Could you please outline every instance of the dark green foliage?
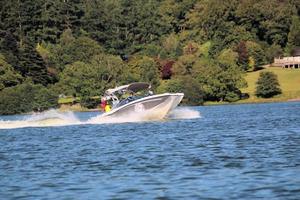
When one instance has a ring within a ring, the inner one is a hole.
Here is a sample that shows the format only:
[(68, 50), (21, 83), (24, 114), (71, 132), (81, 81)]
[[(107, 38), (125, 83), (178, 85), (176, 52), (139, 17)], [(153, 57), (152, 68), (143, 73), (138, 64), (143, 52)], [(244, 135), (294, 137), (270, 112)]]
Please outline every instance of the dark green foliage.
[(245, 0), (240, 3), (237, 7), (236, 14), (237, 23), (245, 27), (247, 31), (254, 33), (259, 40), (263, 40), (271, 44), (277, 44), (283, 46), (287, 43), (287, 36), (289, 31), (289, 27), (291, 23), (291, 17), (295, 11), (292, 4), (286, 0), (282, 1), (274, 0), (259, 0), (261, 1), (253, 0)]
[(53, 83), (53, 77), (48, 72), (44, 61), (40, 55), (38, 53), (34, 47), (29, 44), (25, 44), (23, 48), (19, 50), (19, 66), (20, 66), (19, 70), (21, 74), (25, 77), (29, 77), (32, 79), (34, 83), (39, 84), (47, 85), (49, 83)]
[(228, 102), (233, 102), (237, 101), (241, 99), (241, 93), (238, 89), (237, 91), (231, 91), (227, 92), (226, 96), (225, 96), (224, 100)]
[(184, 103), (190, 105), (199, 105), (203, 104), (204, 100), (204, 92), (200, 84), (194, 79), (187, 76), (188, 77), (183, 77), (181, 78), (182, 82), (182, 87), (181, 93), (182, 91), (185, 95), (183, 102)]
[(288, 50), (290, 54), (295, 47), (300, 47), (300, 17), (298, 16), (293, 16), (289, 34), (288, 35), (288, 39), (287, 50)]
[[(140, 81), (143, 82), (150, 82), (155, 89), (159, 84), (159, 80), (160, 76), (158, 63), (156, 63), (153, 59), (149, 57), (145, 56), (142, 57), (138, 56), (133, 58), (132, 58), (128, 65), (127, 73), (126, 73), (127, 77), (126, 76), (127, 83)], [(125, 73), (127, 71), (125, 69), (124, 71)]]
[(74, 37), (71, 29), (66, 29), (61, 35), (59, 39), (59, 43), (55, 45), (50, 43), (43, 42), (37, 45), (36, 49), (48, 68), (55, 69), (57, 75), (61, 70), (62, 72), (66, 65), (71, 64), (77, 61), (85, 62), (89, 62), (94, 56), (103, 52), (103, 49), (97, 42), (86, 36)]
[(221, 68), (218, 63), (210, 62), (212, 63), (202, 62), (204, 63), (199, 62), (197, 65), (197, 69), (199, 73), (197, 75), (197, 79), (203, 88), (205, 95), (205, 100), (214, 101), (234, 101), (239, 100), (240, 88), (245, 87), (246, 84), (244, 80), (240, 69), (236, 66), (232, 66), (226, 69)]
[(53, 82), (53, 78), (48, 72), (45, 63), (42, 58), (37, 52), (35, 48), (30, 41), (24, 40), (23, 39), (22, 44), (18, 44), (15, 37), (9, 32), (5, 32), (2, 40), (0, 44), (0, 52), (5, 56), (5, 60), (18, 72), (24, 77), (30, 77), (35, 83), (39, 83), (45, 85)]
[(84, 29), (89, 33), (91, 37), (101, 43), (111, 53), (124, 54), (133, 53), (142, 49), (142, 45), (157, 41), (162, 35), (171, 31), (171, 28), (167, 21), (161, 18), (158, 8), (159, 6), (159, 1), (148, 1), (138, 0), (134, 1), (122, 0), (120, 1), (96, 0), (96, 3), (92, 4), (89, 2), (85, 2), (86, 12), (83, 18)]
[(0, 54), (0, 91), (6, 87), (11, 87), (16, 85), (22, 82), (22, 77), (19, 73), (15, 71), (11, 65), (7, 63), (3, 55)]
[(22, 0), (12, 0), (10, 1), (1, 1), (0, 6), (1, 10), (0, 19), (0, 31), (6, 31), (13, 34), (21, 45), (25, 39), (35, 43), (43, 41), (57, 43), (60, 35), (66, 29), (71, 28), (76, 36), (84, 32), (103, 45), (108, 52), (122, 54), (133, 53), (143, 49), (143, 45), (159, 42), (163, 36), (173, 33), (179, 33), (187, 29), (192, 39), (201, 42), (212, 40), (221, 46), (214, 48), (216, 52), (244, 40), (263, 40), (270, 44), (277, 44), (284, 47), (287, 41), (292, 22), (292, 16), (297, 16), (299, 11), (299, 1), (257, 0), (226, 0), (222, 1), (216, 0), (207, 1), (185, 0), (165, 0), (161, 1), (155, 0), (144, 1), (140, 0), (133, 1), (123, 0), (118, 1), (104, 0), (83, 1), (79, 0), (43, 0)]
[(116, 86), (118, 82), (119, 83), (125, 82), (125, 77), (127, 77), (126, 70), (126, 66), (122, 62), (121, 57), (111, 56), (102, 54), (94, 57), (91, 61), (87, 63), (81, 62), (76, 62), (70, 65), (67, 65), (63, 71), (60, 76), (60, 81), (56, 85), (57, 90), (60, 94), (71, 95), (81, 97), (89, 97), (98, 95), (102, 95), (105, 89)]
[(277, 75), (271, 72), (261, 72), (257, 82), (256, 92), (256, 96), (265, 98), (269, 98), (275, 96), (273, 95), (281, 94), (281, 91), (279, 83), (277, 77)]
[(0, 114), (5, 115), (30, 112), (33, 111), (42, 111), (57, 106), (58, 99), (56, 94), (41, 85), (35, 85), (29, 82), (26, 82), (22, 84), (12, 87), (6, 88), (0, 92)]
[(9, 64), (13, 66), (13, 68), (20, 71), (18, 55), (19, 53), (18, 47), (18, 43), (16, 39), (11, 32), (3, 31), (1, 33), (0, 31), (1, 36), (0, 41), (0, 50), (1, 54), (5, 57), (5, 59)]
[(266, 58), (268, 63), (272, 63), (274, 62), (274, 58), (282, 57), (283, 56), (283, 52), (282, 48), (278, 45), (271, 45), (267, 50), (265, 53), (266, 54)]
[(50, 108), (54, 108), (58, 106), (58, 95), (53, 91), (47, 88), (40, 85), (36, 85), (38, 86), (33, 86), (33, 90), (35, 91), (34, 97), (34, 101), (32, 102), (33, 106), (32, 110), (37, 111), (42, 111), (46, 110)]
[(261, 45), (257, 43), (252, 41), (248, 41), (247, 43), (246, 41), (246, 45), (249, 56), (249, 60), (253, 59), (252, 60), (254, 61), (253, 66), (251, 66), (250, 61), (249, 61), (249, 65), (248, 70), (254, 70), (254, 71), (258, 69), (263, 65), (266, 64), (265, 52), (264, 51)]
[(200, 84), (194, 79), (187, 76), (182, 76), (184, 77), (181, 77), (164, 81), (158, 88), (158, 92), (175, 92), (173, 93), (179, 92), (183, 92), (184, 94), (183, 104), (194, 105), (199, 105), (203, 104), (204, 100), (204, 92)]
[(157, 90), (159, 93), (170, 92), (174, 93), (181, 92), (183, 88), (183, 85), (182, 80), (178, 79), (172, 79), (163, 81), (162, 82), (158, 88), (157, 89)]

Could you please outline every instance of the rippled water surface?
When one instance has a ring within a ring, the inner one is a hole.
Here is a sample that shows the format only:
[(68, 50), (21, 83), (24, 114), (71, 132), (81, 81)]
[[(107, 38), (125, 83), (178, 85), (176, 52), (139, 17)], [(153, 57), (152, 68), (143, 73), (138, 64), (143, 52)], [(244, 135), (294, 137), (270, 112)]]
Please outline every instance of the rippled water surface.
[[(194, 107), (190, 108), (200, 112), (202, 117), (189, 119), (181, 118), (155, 122), (88, 124), (76, 124), (67, 126), (0, 129), (0, 199), (208, 199), (254, 199), (258, 198), (271, 199), (300, 199), (300, 103), (278, 103), (274, 104), (264, 104)], [(82, 120), (89, 119), (99, 113), (75, 113), (76, 117)], [(0, 117), (1, 122), (18, 120), (24, 116)]]

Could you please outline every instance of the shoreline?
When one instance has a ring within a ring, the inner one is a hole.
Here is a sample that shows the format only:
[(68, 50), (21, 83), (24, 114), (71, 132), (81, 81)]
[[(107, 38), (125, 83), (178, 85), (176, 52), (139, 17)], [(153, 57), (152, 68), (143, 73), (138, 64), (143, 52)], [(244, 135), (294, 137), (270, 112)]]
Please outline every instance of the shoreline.
[[(206, 102), (202, 105), (198, 105), (201, 106), (211, 106), (228, 105), (232, 105), (251, 104), (256, 104), (275, 103), (294, 102), (300, 102), (300, 98), (296, 98), (284, 100), (278, 99), (277, 100), (273, 98), (269, 99), (261, 99), (257, 101), (245, 101), (241, 100), (236, 102)], [(88, 109), (88, 108), (81, 107), (80, 104), (76, 104), (72, 105), (61, 105), (58, 109), (59, 111), (64, 112), (72, 111), (75, 112), (102, 112), (101, 109), (101, 108)], [(183, 105), (186, 106), (190, 106), (188, 105)]]
[(300, 98), (296, 98), (292, 99), (289, 99), (288, 102), (299, 102), (300, 100)]
[[(294, 99), (282, 100), (278, 100), (274, 101), (274, 99), (265, 101), (248, 101), (240, 102), (242, 101), (234, 102), (230, 102), (232, 103), (226, 102), (207, 102), (202, 105), (197, 105), (200, 106), (214, 106), (233, 105), (252, 104), (258, 104), (277, 103), (285, 103), (300, 102), (300, 98), (292, 98)], [(59, 112), (98, 112), (102, 113), (102, 112), (101, 108), (96, 108), (92, 109), (84, 108), (79, 105), (75, 104), (76, 105), (60, 105), (60, 107), (56, 108)], [(27, 112), (29, 113), (24, 113), (8, 115), (0, 115), (0, 116), (4, 116), (23, 115), (29, 115), (36, 114), (36, 112)], [(182, 105), (185, 106), (190, 106), (188, 105)]]
[(206, 106), (221, 105), (231, 105), (248, 104), (257, 104), (272, 103), (276, 103), (293, 102), (300, 102), (300, 98), (284, 99), (276, 99), (272, 98), (270, 99), (257, 99), (253, 101), (244, 100), (240, 100), (236, 102), (207, 102), (202, 105)]

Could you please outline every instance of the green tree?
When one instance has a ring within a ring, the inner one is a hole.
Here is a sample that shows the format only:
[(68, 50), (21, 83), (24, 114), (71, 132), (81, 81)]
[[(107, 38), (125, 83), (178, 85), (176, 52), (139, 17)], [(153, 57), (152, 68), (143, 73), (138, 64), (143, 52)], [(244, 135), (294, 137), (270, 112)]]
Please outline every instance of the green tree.
[(265, 55), (266, 53), (266, 58), (268, 62), (269, 63), (273, 63), (274, 59), (275, 58), (279, 58), (277, 57), (283, 56), (283, 51), (281, 47), (282, 46), (276, 45), (272, 45), (266, 50)]
[(243, 74), (240, 68), (236, 65), (231, 66), (226, 69), (222, 69), (217, 62), (209, 60), (200, 60), (195, 63), (196, 78), (202, 87), (205, 94), (205, 100), (216, 101), (234, 101), (239, 100), (241, 94), (240, 89), (246, 86), (246, 83), (243, 77)]
[(175, 77), (176, 76), (184, 76), (188, 75), (193, 76), (194, 74), (194, 66), (195, 62), (199, 59), (194, 55), (190, 54), (186, 55), (184, 55), (180, 56), (173, 66), (172, 70)]
[(218, 61), (219, 61), (221, 67), (225, 69), (229, 68), (233, 66), (237, 66), (238, 58), (238, 53), (235, 52), (231, 49), (224, 49), (220, 54), (218, 57)]
[(168, 53), (168, 57), (173, 58), (181, 54), (180, 46), (180, 42), (178, 36), (173, 33), (164, 38), (164, 39), (162, 43), (164, 50)]
[(229, 0), (222, 1), (214, 0), (208, 1), (197, 1), (196, 5), (190, 11), (187, 15), (186, 26), (191, 33), (196, 41), (201, 42), (209, 40), (216, 40), (218, 45), (221, 41), (223, 47), (219, 49), (222, 49), (228, 46), (234, 40), (230, 39), (226, 38), (234, 34), (238, 33), (235, 28), (234, 15), (235, 17), (235, 10), (238, 5), (238, 1), (234, 0), (235, 1)]
[(60, 81), (56, 85), (57, 91), (63, 94), (81, 97), (90, 97), (98, 95), (102, 95), (105, 89), (116, 86), (120, 82), (124, 81), (125, 73), (126, 69), (121, 59), (118, 57), (110, 55), (101, 54), (95, 56), (89, 63), (77, 62), (66, 66), (60, 76)]
[(23, 47), (19, 49), (19, 63), (20, 67), (18, 68), (21, 74), (25, 77), (29, 77), (35, 82), (33, 83), (46, 85), (54, 82), (54, 77), (49, 73), (48, 72), (46, 65), (42, 58), (38, 53), (34, 46), (32, 46), (30, 42), (24, 41), (24, 43)]
[(288, 38), (287, 49), (290, 54), (294, 47), (300, 47), (300, 17), (298, 16), (293, 16), (289, 34), (288, 33)]
[(210, 48), (210, 44), (209, 42), (202, 45), (200, 45), (197, 43), (189, 41), (183, 48), (183, 55), (179, 56), (172, 68), (173, 74), (176, 76), (184, 76), (189, 75), (193, 76), (195, 75), (194, 68), (195, 63), (199, 60), (201, 56), (205, 57), (208, 52), (206, 51)]
[(108, 54), (99, 54), (94, 57), (91, 62), (90, 62), (92, 66), (96, 66), (97, 69), (99, 69), (101, 80), (106, 81), (106, 85), (102, 85), (105, 87), (103, 88), (113, 87), (121, 83), (123, 84), (126, 83), (126, 79), (128, 76), (128, 67), (122, 60), (119, 56), (112, 55)]
[(173, 78), (169, 80), (164, 80), (160, 85), (157, 90), (157, 91), (161, 93), (168, 92), (180, 92), (184, 93), (184, 97), (183, 102), (184, 104), (193, 105), (202, 105), (204, 101), (204, 94), (203, 90), (201, 86), (197, 80), (188, 76), (180, 76), (182, 77)]
[(60, 75), (60, 80), (56, 85), (56, 87), (60, 94), (69, 95), (76, 96), (74, 97), (81, 96), (89, 96), (96, 95), (97, 91), (104, 91), (102, 90), (104, 89), (101, 90), (101, 84), (103, 84), (102, 78), (100, 77), (104, 75), (100, 74), (96, 67), (82, 62), (76, 62), (74, 63), (66, 66), (65, 68)]
[(121, 1), (113, 0), (97, 0), (93, 1), (85, 1), (84, 3), (85, 13), (82, 20), (84, 30), (86, 30), (92, 39), (97, 41), (106, 48), (109, 53), (124, 53), (123, 50), (126, 46), (126, 41), (128, 37), (130, 37), (129, 33), (126, 26), (122, 25), (125, 16), (122, 15), (122, 10), (123, 12)]
[(145, 45), (141, 51), (134, 55), (146, 56), (154, 58), (163, 59), (167, 59), (165, 58), (169, 57), (168, 52), (163, 48), (159, 45), (153, 44), (149, 44)]
[(18, 55), (19, 55), (19, 49), (18, 42), (11, 32), (4, 31), (1, 33), (0, 44), (0, 51), (1, 53), (5, 58), (8, 64), (12, 65), (13, 68), (19, 72), (21, 71), (20, 67)]
[(236, 23), (241, 25), (245, 27), (247, 31), (251, 32), (258, 39), (262, 41), (266, 41), (269, 45), (276, 44), (285, 46), (287, 40), (287, 36), (291, 22), (291, 18), (295, 10), (292, 4), (287, 1), (267, 0), (262, 0), (258, 1), (254, 0), (244, 0), (239, 3), (235, 12)]
[(0, 91), (6, 87), (11, 87), (16, 85), (22, 82), (23, 78), (19, 73), (15, 71), (11, 65), (6, 62), (4, 56), (0, 54)]
[(257, 85), (255, 94), (259, 97), (268, 98), (275, 96), (273, 95), (281, 94), (281, 91), (279, 83), (277, 77), (277, 75), (272, 72), (261, 72), (259, 76), (258, 80), (256, 83)]
[(39, 84), (35, 85), (30, 81), (26, 81), (19, 85), (11, 87), (6, 88), (0, 91), (0, 114), (5, 115), (23, 113), (34, 111), (41, 111), (58, 106), (58, 99), (57, 95), (50, 90)]
[(37, 111), (44, 111), (50, 108), (54, 108), (58, 106), (58, 97), (57, 93), (52, 90), (42, 86), (43, 85), (38, 85), (34, 86), (34, 88), (35, 91), (34, 98), (32, 110)]
[(160, 75), (158, 63), (156, 63), (152, 58), (145, 56), (141, 56), (143, 57), (137, 57), (131, 60), (128, 64), (128, 74), (127, 72), (128, 77), (127, 80), (131, 82), (132, 81), (140, 81), (150, 83), (155, 89), (159, 84), (159, 79)]
[(186, 19), (186, 15), (188, 12), (194, 5), (197, 0), (179, 0), (181, 1), (173, 0), (163, 0), (165, 1), (161, 1), (159, 8), (159, 13), (163, 21), (165, 22), (167, 30), (171, 30), (169, 31), (177, 33), (184, 29), (185, 26), (184, 23)]
[(260, 67), (266, 63), (265, 53), (261, 45), (255, 42), (251, 41), (247, 41), (246, 44), (247, 50), (250, 58), (251, 56), (254, 60), (254, 64), (255, 62), (254, 68), (251, 70), (256, 70)]
[(77, 61), (88, 62), (94, 56), (103, 52), (103, 50), (101, 46), (95, 41), (87, 37), (80, 37), (75, 40), (67, 45), (65, 47), (70, 57), (70, 61), (67, 62), (70, 63)]
[(204, 101), (204, 95), (205, 95), (201, 85), (197, 80), (188, 76), (187, 76), (180, 77), (180, 78), (182, 82), (183, 88), (182, 92), (186, 95), (185, 96), (183, 100), (183, 103), (191, 105), (202, 105)]
[(44, 48), (49, 52), (48, 58), (48, 62), (53, 65), (54, 65), (57, 70), (62, 71), (67, 64), (71, 64), (77, 61), (86, 63), (90, 61), (94, 56), (103, 52), (103, 48), (94, 40), (88, 37), (83, 36), (76, 38), (73, 35), (71, 29), (66, 29), (62, 34), (59, 40), (59, 44), (55, 45), (49, 45)]
[(96, 3), (86, 2), (87, 7), (84, 19), (84, 27), (87, 32), (90, 33), (91, 37), (99, 42), (107, 49), (109, 53), (120, 54), (131, 54), (140, 51), (143, 47), (144, 44), (148, 44), (159, 41), (160, 37), (165, 34), (170, 32), (170, 26), (160, 14), (158, 9), (159, 5), (159, 1), (145, 1), (141, 0), (131, 1), (124, 0), (118, 1), (110, 1), (106, 0), (104, 1), (96, 0)]
[(162, 80), (158, 88), (157, 87), (157, 92), (160, 93), (170, 92), (174, 93), (183, 92), (183, 84), (181, 79), (177, 79), (173, 78), (173, 79), (166, 80)]

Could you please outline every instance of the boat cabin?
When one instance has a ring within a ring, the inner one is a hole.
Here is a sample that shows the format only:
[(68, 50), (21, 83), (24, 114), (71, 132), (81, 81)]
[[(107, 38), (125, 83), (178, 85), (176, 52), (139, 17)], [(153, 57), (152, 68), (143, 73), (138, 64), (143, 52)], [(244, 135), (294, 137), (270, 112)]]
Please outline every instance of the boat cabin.
[[(150, 91), (151, 85), (147, 83), (139, 82), (135, 82), (137, 83), (133, 83), (126, 85), (120, 86), (115, 88), (106, 90), (105, 95), (105, 99), (107, 100), (111, 100), (113, 105), (111, 106), (114, 108), (124, 105), (130, 102), (143, 97), (146, 96), (152, 95), (153, 93), (154, 92)], [(137, 93), (141, 91), (146, 91), (144, 90), (148, 91), (146, 93), (142, 95), (138, 95)]]

